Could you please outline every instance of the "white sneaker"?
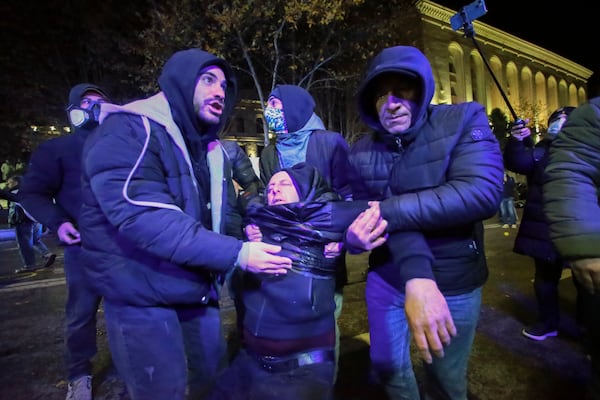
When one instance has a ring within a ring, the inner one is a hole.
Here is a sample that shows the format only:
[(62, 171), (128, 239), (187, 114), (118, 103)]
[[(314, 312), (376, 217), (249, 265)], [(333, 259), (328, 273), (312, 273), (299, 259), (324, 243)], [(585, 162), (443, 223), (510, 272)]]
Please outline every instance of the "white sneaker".
[(504, 224), (503, 223), (502, 228), (509, 228), (509, 225), (508, 224)]
[(68, 384), (68, 392), (65, 400), (92, 400), (92, 376), (88, 375), (80, 377), (73, 381)]

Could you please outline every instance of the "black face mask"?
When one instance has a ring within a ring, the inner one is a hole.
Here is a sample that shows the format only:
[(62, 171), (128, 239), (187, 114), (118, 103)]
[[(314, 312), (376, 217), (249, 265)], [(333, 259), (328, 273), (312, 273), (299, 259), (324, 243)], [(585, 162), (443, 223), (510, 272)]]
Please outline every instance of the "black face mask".
[(78, 106), (72, 105), (67, 108), (68, 117), (72, 125), (76, 128), (85, 128), (89, 129), (94, 127), (98, 125), (99, 121), (100, 109), (101, 102), (91, 102), (89, 108), (85, 109)]

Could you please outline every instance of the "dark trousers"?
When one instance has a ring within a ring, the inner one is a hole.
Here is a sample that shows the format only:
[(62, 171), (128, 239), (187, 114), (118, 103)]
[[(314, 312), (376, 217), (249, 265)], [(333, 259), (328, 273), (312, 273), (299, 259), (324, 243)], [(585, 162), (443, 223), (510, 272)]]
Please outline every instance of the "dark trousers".
[(65, 246), (64, 255), (64, 265), (67, 287), (67, 299), (65, 307), (65, 354), (64, 354), (68, 380), (74, 380), (79, 377), (92, 374), (92, 359), (97, 352), (96, 335), (97, 311), (102, 298), (95, 292), (89, 283), (89, 279), (85, 272), (80, 245)]
[(220, 376), (214, 391), (208, 398), (212, 400), (312, 400), (331, 400), (333, 396), (333, 380), (335, 365), (333, 360), (303, 366), (284, 371), (270, 371), (261, 366), (257, 359), (248, 353), (245, 349), (241, 349), (224, 374)]
[[(534, 258), (535, 267), (534, 290), (538, 307), (538, 320), (543, 323), (550, 329), (558, 329), (560, 318), (559, 295), (558, 289), (560, 281), (565, 265), (564, 261), (561, 258), (553, 262)], [(577, 290), (576, 307), (576, 320), (581, 325), (582, 318), (581, 299), (580, 301), (581, 293), (580, 286), (573, 275), (573, 281)]]
[(600, 400), (600, 294), (591, 294), (585, 290), (581, 290), (581, 299), (584, 325), (586, 329), (588, 347), (586, 347), (591, 357), (591, 368), (592, 366), (590, 381), (588, 387), (588, 400)]

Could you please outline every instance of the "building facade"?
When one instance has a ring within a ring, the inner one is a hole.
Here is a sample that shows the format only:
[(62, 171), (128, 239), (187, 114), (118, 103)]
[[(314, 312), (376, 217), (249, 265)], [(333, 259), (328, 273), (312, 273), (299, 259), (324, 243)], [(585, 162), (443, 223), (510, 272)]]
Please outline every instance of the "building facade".
[(462, 29), (456, 31), (451, 28), (450, 19), (459, 11), (449, 9), (427, 0), (417, 2), (422, 24), (422, 35), (423, 51), (431, 61), (435, 76), (437, 89), (433, 102), (454, 104), (466, 101), (478, 101), (485, 106), (488, 114), (495, 108), (499, 108), (511, 119), (511, 106), (519, 118), (531, 118), (544, 129), (548, 116), (556, 109), (563, 106), (577, 106), (587, 100), (587, 83), (593, 72), (586, 68), (559, 55), (481, 22), (476, 20), (471, 23), (475, 35), (466, 35)]
[[(484, 105), (488, 116), (494, 108), (501, 109), (510, 120), (514, 119), (513, 112), (520, 118), (528, 118), (532, 120), (537, 130), (545, 130), (548, 117), (554, 110), (562, 106), (577, 106), (587, 100), (587, 83), (593, 72), (585, 67), (534, 44), (476, 20), (472, 22), (474, 35), (468, 37), (462, 29), (454, 31), (449, 20), (460, 10), (452, 10), (428, 0), (421, 0), (416, 3), (418, 23), (420, 27), (416, 41), (431, 62), (436, 83), (436, 92), (433, 99), (434, 104), (455, 104), (467, 101), (477, 101)], [(226, 132), (226, 138), (236, 140), (242, 145), (251, 157), (257, 157), (266, 141), (263, 131), (262, 108), (258, 101), (242, 100)]]

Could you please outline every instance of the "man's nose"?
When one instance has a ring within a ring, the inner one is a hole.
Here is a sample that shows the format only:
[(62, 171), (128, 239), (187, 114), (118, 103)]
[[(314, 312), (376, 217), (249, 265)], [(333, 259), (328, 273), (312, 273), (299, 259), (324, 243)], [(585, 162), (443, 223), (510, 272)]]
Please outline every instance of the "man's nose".
[(220, 85), (215, 85), (215, 96), (216, 96), (222, 99), (225, 99), (225, 94), (226, 92), (224, 88)]
[(403, 104), (402, 102), (402, 98), (394, 95), (391, 91), (387, 97), (386, 104), (387, 104), (389, 108), (396, 108)]

